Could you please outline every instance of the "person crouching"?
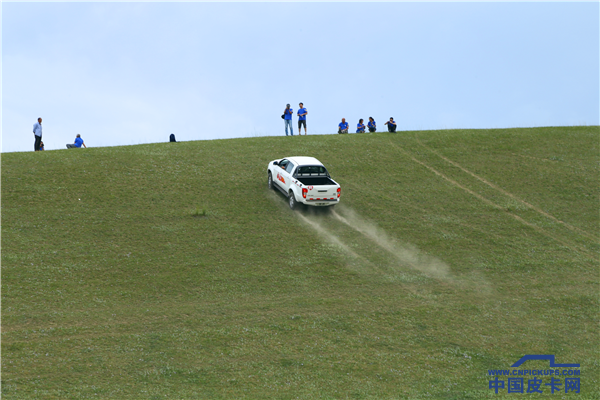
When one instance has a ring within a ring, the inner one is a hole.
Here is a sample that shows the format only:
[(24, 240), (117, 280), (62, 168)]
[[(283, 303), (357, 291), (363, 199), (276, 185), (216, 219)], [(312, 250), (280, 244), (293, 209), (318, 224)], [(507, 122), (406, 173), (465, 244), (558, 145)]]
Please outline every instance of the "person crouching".
[(338, 130), (338, 134), (346, 134), (348, 133), (349, 125), (346, 121), (345, 118), (342, 118), (342, 122), (338, 125), (339, 129)]

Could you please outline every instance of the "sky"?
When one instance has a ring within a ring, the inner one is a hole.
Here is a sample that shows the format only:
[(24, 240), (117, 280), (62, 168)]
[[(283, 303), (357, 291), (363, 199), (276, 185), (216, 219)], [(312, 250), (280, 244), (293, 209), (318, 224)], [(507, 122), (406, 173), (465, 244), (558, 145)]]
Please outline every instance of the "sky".
[[(2, 11), (2, 152), (33, 151), (33, 124), (42, 116), (45, 150), (63, 149), (80, 133), (88, 147), (165, 142), (173, 132), (178, 141), (285, 135), (281, 113), (289, 102), (296, 113), (300, 101), (306, 106), (308, 134), (335, 134), (342, 116), (347, 119), (353, 133), (359, 118), (374, 117), (380, 130), (391, 116), (398, 122), (398, 131), (411, 130), (590, 125), (600, 125), (599, 65), (600, 9), (599, 2), (575, 3), (413, 3), (409, 2), (361, 3), (278, 2), (260, 3), (1, 3)], [(297, 115), (292, 122), (297, 135)]]

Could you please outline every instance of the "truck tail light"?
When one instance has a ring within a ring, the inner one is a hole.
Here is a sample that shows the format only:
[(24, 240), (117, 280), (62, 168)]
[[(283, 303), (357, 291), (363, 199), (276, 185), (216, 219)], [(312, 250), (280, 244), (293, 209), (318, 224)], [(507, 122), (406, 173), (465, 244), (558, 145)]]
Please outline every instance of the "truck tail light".
[(337, 191), (337, 197), (340, 198), (341, 192), (341, 188), (338, 188)]
[(308, 189), (304, 188), (302, 188), (302, 189), (302, 195), (305, 200), (307, 195)]

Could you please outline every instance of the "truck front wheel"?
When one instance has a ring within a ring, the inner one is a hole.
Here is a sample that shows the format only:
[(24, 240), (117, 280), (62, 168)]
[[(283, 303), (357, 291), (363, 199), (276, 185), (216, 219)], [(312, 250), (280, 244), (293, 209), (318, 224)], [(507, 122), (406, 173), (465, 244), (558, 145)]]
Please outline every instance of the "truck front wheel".
[(268, 188), (270, 189), (274, 189), (272, 177), (272, 175), (270, 171), (268, 173)]

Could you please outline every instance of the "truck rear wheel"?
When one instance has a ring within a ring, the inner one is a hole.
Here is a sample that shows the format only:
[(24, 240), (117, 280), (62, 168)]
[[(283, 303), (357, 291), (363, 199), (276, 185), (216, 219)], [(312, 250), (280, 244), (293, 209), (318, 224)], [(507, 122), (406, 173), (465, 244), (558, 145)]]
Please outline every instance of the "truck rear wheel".
[(288, 197), (289, 205), (290, 209), (294, 210), (295, 209), (298, 207), (298, 204), (296, 200), (295, 201), (295, 196), (293, 192), (291, 190), (289, 193), (289, 199)]

